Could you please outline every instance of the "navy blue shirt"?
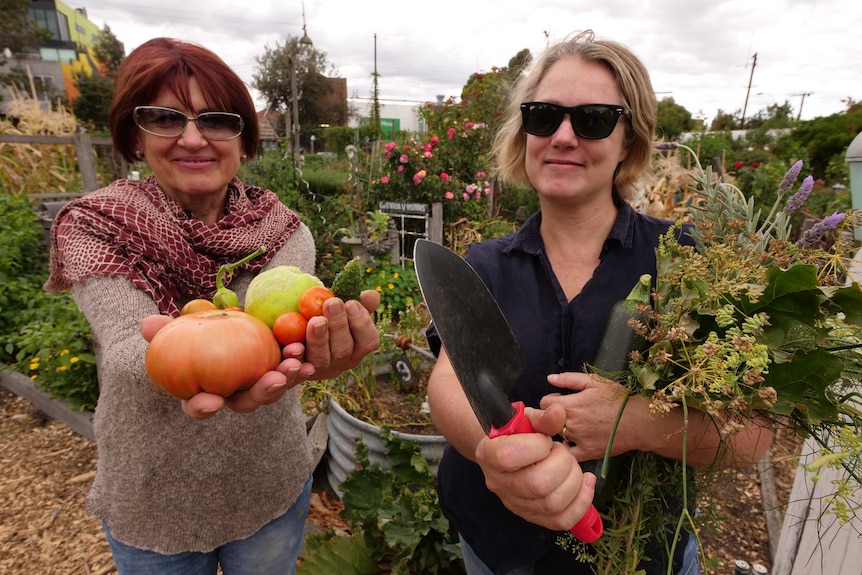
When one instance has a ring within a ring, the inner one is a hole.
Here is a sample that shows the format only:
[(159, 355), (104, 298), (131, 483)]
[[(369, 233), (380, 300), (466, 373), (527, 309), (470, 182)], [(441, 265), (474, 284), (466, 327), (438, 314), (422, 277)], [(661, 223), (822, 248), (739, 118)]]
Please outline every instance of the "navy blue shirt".
[[(525, 372), (514, 386), (509, 398), (537, 408), (543, 395), (562, 392), (547, 382), (547, 374), (571, 371), (584, 371), (584, 366), (593, 362), (613, 305), (627, 296), (642, 274), (656, 275), (655, 251), (660, 236), (666, 233), (672, 222), (639, 214), (626, 203), (618, 204), (618, 215), (604, 243), (599, 263), (592, 277), (572, 301), (568, 301), (551, 267), (540, 233), (541, 212), (534, 214), (515, 234), (471, 245), (466, 257), (495, 297), (524, 353), (527, 363)], [(534, 563), (553, 549), (558, 533), (527, 522), (506, 509), (498, 497), (487, 489), (480, 467), (449, 447), (444, 454), (438, 473), (438, 490), (444, 514), (484, 562), (497, 573), (503, 573), (523, 565)], [(571, 563), (566, 565), (567, 574), (593, 573), (591, 566), (578, 564), (570, 553)], [(439, 353), (440, 341), (432, 323), (427, 332), (430, 348)], [(691, 238), (683, 233), (680, 243), (691, 244)]]

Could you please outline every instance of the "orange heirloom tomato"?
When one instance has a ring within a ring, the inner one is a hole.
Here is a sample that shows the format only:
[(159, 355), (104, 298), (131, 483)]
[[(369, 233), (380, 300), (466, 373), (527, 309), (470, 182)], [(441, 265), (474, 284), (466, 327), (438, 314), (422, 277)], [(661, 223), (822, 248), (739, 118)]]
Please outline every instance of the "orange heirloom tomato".
[(282, 345), (286, 345), (298, 342), (303, 343), (306, 339), (307, 320), (300, 312), (287, 312), (277, 317), (272, 328), (273, 333), (277, 341)]
[(187, 399), (202, 391), (226, 397), (238, 390), (250, 387), (268, 371), (275, 370), (281, 361), (281, 349), (271, 330), (264, 322), (244, 312), (225, 310), (210, 310), (183, 315), (171, 321), (157, 332), (150, 343), (145, 356), (146, 371), (154, 385), (174, 397)]
[(193, 299), (184, 305), (181, 311), (181, 315), (185, 315), (197, 312), (217, 309), (215, 305), (212, 301), (205, 299)]
[(334, 297), (334, 293), (330, 289), (323, 286), (313, 286), (305, 290), (300, 298), (299, 303), (299, 312), (307, 319), (317, 316), (323, 315), (322, 307), (324, 302), (328, 299)]

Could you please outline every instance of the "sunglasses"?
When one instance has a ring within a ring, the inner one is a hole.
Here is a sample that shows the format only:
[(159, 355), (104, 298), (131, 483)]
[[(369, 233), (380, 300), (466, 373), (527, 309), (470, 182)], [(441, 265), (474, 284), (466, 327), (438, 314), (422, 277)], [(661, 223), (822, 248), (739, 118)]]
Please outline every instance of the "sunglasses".
[(195, 117), (189, 117), (177, 110), (158, 106), (137, 106), (134, 110), (134, 121), (141, 130), (153, 135), (163, 137), (178, 137), (183, 133), (189, 121), (194, 122), (202, 136), (210, 140), (231, 140), (241, 135), (244, 125), (242, 117), (237, 114), (225, 112), (204, 112)]
[(600, 139), (607, 138), (614, 130), (620, 116), (624, 116), (630, 120), (632, 115), (630, 110), (624, 106), (605, 104), (587, 104), (571, 107), (567, 107), (545, 102), (527, 102), (520, 105), (524, 130), (529, 134), (536, 136), (551, 136), (557, 131), (563, 120), (565, 115), (569, 115), (573, 130), (577, 136), (586, 139)]

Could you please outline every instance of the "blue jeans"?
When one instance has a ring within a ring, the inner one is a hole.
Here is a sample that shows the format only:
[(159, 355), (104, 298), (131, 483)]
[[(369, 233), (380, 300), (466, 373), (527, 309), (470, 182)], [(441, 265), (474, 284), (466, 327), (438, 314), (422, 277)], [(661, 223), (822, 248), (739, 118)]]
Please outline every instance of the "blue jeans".
[(294, 574), (304, 535), (304, 529), (310, 503), (312, 478), (308, 478), (302, 493), (285, 514), (275, 519), (247, 538), (230, 542), (209, 552), (187, 552), (171, 555), (138, 549), (119, 542), (112, 537), (107, 524), (103, 521), (103, 526), (119, 575), (215, 575), (220, 564), (225, 575), (273, 575)]
[[(468, 575), (493, 575), (493, 572), (479, 558), (468, 544), (459, 535), (464, 563)], [(690, 536), (686, 547), (684, 551), (683, 566), (677, 575), (700, 575), (700, 571), (698, 559), (698, 549), (696, 537)], [(533, 565), (528, 565), (508, 572), (506, 575), (532, 575), (533, 571)]]

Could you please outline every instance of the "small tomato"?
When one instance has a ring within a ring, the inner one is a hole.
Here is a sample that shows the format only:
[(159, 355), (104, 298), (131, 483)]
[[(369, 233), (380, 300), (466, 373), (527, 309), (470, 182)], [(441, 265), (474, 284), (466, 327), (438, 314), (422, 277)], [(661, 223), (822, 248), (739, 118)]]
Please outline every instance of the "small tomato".
[(300, 312), (287, 312), (277, 317), (272, 328), (273, 333), (277, 341), (283, 346), (291, 343), (304, 342), (306, 338), (307, 320)]
[(207, 311), (216, 309), (215, 305), (212, 301), (205, 299), (192, 299), (181, 308), (181, 315), (185, 315), (202, 311)]
[(213, 310), (182, 315), (158, 330), (151, 340), (145, 356), (146, 371), (154, 385), (174, 397), (187, 399), (202, 391), (227, 397), (237, 390), (249, 388), (268, 371), (275, 370), (281, 361), (281, 349), (271, 330), (264, 322), (244, 312), (221, 310)]
[(304, 291), (299, 300), (299, 311), (307, 320), (313, 317), (323, 315), (322, 307), (324, 302), (328, 299), (334, 297), (333, 293), (330, 289), (323, 286), (312, 286)]

